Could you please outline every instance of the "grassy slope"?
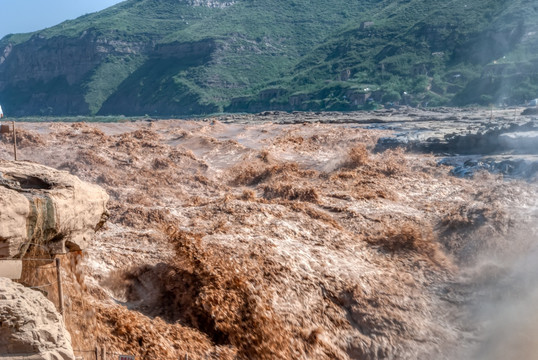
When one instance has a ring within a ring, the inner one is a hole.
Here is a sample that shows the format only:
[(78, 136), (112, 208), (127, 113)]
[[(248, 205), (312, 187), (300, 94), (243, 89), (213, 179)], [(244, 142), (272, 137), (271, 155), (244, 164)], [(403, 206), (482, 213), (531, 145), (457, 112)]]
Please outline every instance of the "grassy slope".
[[(132, 95), (141, 96), (146, 92), (157, 91), (159, 99), (181, 92), (191, 93), (196, 100), (204, 104), (227, 105), (232, 97), (252, 95), (274, 80), (279, 78), (297, 63), (298, 59), (331, 34), (336, 32), (344, 23), (363, 14), (376, 1), (361, 1), (350, 5), (347, 1), (337, 0), (331, 2), (298, 0), (291, 1), (277, 0), (265, 1), (251, 0), (237, 1), (234, 5), (222, 8), (194, 7), (182, 2), (167, 0), (129, 0), (103, 11), (82, 17), (39, 32), (40, 36), (51, 38), (58, 36), (77, 37), (89, 30), (108, 40), (142, 42), (166, 43), (200, 41), (207, 39), (216, 40), (219, 45), (210, 62), (198, 66), (178, 67), (175, 74), (168, 69), (159, 73), (139, 70), (149, 69), (147, 56), (110, 57), (97, 68), (84, 86), (86, 93), (85, 97), (93, 114), (98, 112), (101, 106), (122, 85), (142, 84), (151, 75), (155, 89), (131, 89)], [(2, 40), (17, 43), (27, 40), (31, 34), (12, 35)], [(162, 83), (168, 83), (169, 93), (162, 91)]]
[[(198, 84), (206, 85), (226, 83), (228, 97), (252, 94), (252, 90), (258, 90), (266, 83), (278, 78), (292, 66), (315, 45), (322, 41), (325, 37), (338, 29), (346, 21), (361, 14), (365, 8), (365, 3), (352, 5), (345, 1), (333, 1), (329, 3), (322, 1), (280, 1), (247, 1), (239, 3), (212, 17), (205, 19), (189, 28), (167, 37), (166, 40), (192, 39), (199, 40), (205, 37), (219, 37), (223, 44), (223, 49), (209, 66), (195, 70), (185, 75)], [(222, 89), (208, 87), (207, 100), (218, 102), (222, 100)]]
[[(285, 86), (297, 92), (309, 89), (318, 96), (324, 93), (323, 89), (332, 87), (346, 89), (381, 88), (386, 94), (407, 92), (413, 94), (412, 101), (433, 104), (449, 103), (453, 98), (453, 104), (480, 103), (485, 104), (496, 101), (520, 102), (538, 95), (538, 88), (532, 85), (538, 71), (536, 64), (538, 39), (532, 36), (527, 38), (525, 34), (533, 31), (538, 27), (536, 5), (531, 1), (520, 0), (511, 2), (495, 0), (484, 2), (472, 2), (457, 0), (447, 2), (418, 0), (383, 3), (378, 6), (379, 11), (370, 13), (375, 26), (361, 31), (357, 24), (350, 24), (349, 29), (335, 36), (316, 49), (301, 61), (290, 74), (290, 79)], [(352, 78), (344, 83), (339, 81), (339, 74), (346, 69), (351, 70)]]
[[(98, 38), (103, 41), (139, 44), (158, 43), (168, 34), (188, 27), (188, 23), (195, 23), (216, 10), (203, 7), (193, 7), (173, 1), (145, 0), (129, 0), (121, 3), (100, 12), (89, 14), (81, 17), (35, 33), (10, 35), (0, 40), (0, 45), (5, 46), (8, 42), (15, 45), (26, 41), (35, 35), (50, 39), (57, 37), (64, 37), (77, 38), (88, 32), (92, 32)], [(76, 84), (84, 92), (84, 96), (92, 114), (97, 113), (105, 101), (113, 94), (122, 83), (147, 61), (147, 54), (134, 52), (134, 53), (121, 56), (112, 53), (88, 76), (84, 84)], [(63, 91), (58, 88), (49, 91)]]
[[(102, 12), (91, 14), (48, 30), (44, 33), (50, 37), (64, 35), (76, 36), (89, 28), (102, 33), (104, 37), (127, 42), (148, 42), (159, 43), (168, 34), (187, 28), (190, 24), (198, 22), (220, 10), (203, 7), (192, 7), (181, 3), (170, 1), (142, 0), (134, 0), (121, 3)], [(104, 102), (112, 96), (118, 89), (120, 85), (144, 66), (148, 60), (147, 55), (139, 55), (118, 57), (112, 55), (96, 69), (91, 79), (86, 85), (86, 100), (90, 105), (91, 112), (95, 114), (99, 111)], [(163, 75), (169, 75), (168, 71)]]
[[(298, 59), (332, 32), (337, 30), (345, 21), (360, 14), (365, 10), (366, 3), (359, 3), (352, 7), (345, 1), (334, 1), (330, 4), (323, 1), (288, 1), (275, 0), (271, 1), (244, 1), (223, 9), (214, 10), (198, 7), (193, 11), (209, 11), (206, 15), (172, 33), (167, 33), (160, 41), (164, 43), (192, 41), (202, 41), (206, 39), (215, 39), (219, 45), (210, 62), (198, 66), (178, 67), (177, 72), (174, 76), (168, 70), (162, 73), (160, 78), (151, 78), (155, 82), (166, 82), (171, 75), (178, 89), (194, 94), (202, 104), (215, 104), (220, 107), (228, 104), (231, 98), (239, 96), (248, 96), (261, 90), (266, 84), (279, 78), (297, 63)], [(130, 79), (129, 84), (135, 84), (139, 79)], [(138, 89), (140, 95), (149, 90)], [(137, 75), (143, 78), (146, 74), (140, 73)], [(164, 92), (161, 96), (170, 96)]]
[[(111, 55), (99, 65), (81, 86), (92, 113), (97, 113), (108, 99), (110, 104), (125, 96), (124, 103), (143, 97), (160, 105), (168, 99), (173, 102), (192, 102), (184, 107), (185, 111), (191, 109), (222, 110), (233, 98), (249, 96), (256, 101), (258, 92), (268, 88), (285, 88), (282, 97), (263, 101), (287, 106), (289, 94), (310, 93), (312, 99), (306, 108), (351, 109), (344, 95), (352, 91), (359, 92), (366, 88), (383, 90), (387, 101), (399, 100), (405, 91), (413, 95), (405, 100), (412, 103), (444, 104), (487, 103), (504, 99), (515, 103), (538, 96), (537, 75), (538, 54), (537, 37), (524, 35), (537, 29), (535, 3), (529, 0), (468, 2), (463, 0), (441, 1), (412, 0), (392, 1), (359, 1), (352, 3), (340, 0), (326, 1), (286, 0), (244, 0), (223, 8), (202, 7), (171, 0), (128, 0), (103, 11), (82, 17), (39, 32), (40, 36), (51, 38), (60, 36), (79, 37), (87, 30), (108, 41), (161, 44), (213, 41), (217, 48), (203, 64), (160, 66), (166, 63), (145, 54)], [(9, 35), (0, 44), (24, 42), (33, 34)], [(359, 24), (364, 21), (374, 21), (374, 26), (361, 30)], [(351, 78), (341, 82), (340, 73), (350, 70)]]

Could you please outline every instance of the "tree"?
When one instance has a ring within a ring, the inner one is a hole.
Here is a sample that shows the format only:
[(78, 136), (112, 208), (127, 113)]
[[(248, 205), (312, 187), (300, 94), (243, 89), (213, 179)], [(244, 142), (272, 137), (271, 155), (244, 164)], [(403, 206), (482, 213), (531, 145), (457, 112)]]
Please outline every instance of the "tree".
[(382, 100), (383, 103), (388, 103), (399, 102), (401, 99), (401, 97), (399, 93), (393, 90), (389, 90), (391, 91), (388, 91), (383, 95)]

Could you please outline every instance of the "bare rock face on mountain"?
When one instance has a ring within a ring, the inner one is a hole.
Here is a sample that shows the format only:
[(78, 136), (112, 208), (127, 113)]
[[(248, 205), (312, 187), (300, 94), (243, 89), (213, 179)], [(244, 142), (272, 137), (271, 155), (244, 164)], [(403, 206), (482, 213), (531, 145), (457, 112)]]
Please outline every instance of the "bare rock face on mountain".
[(30, 244), (39, 244), (52, 253), (63, 253), (67, 250), (81, 250), (86, 247), (88, 241), (94, 233), (104, 222), (108, 215), (106, 207), (108, 196), (104, 190), (98, 186), (86, 183), (64, 171), (60, 171), (44, 166), (27, 162), (16, 162), (0, 161), (0, 257), (11, 257), (25, 252)]
[(62, 319), (51, 302), (43, 296), (40, 292), (32, 290), (5, 278), (0, 278), (0, 354), (10, 359), (27, 358), (38, 360), (71, 360), (75, 358), (73, 352), (70, 335), (66, 330)]

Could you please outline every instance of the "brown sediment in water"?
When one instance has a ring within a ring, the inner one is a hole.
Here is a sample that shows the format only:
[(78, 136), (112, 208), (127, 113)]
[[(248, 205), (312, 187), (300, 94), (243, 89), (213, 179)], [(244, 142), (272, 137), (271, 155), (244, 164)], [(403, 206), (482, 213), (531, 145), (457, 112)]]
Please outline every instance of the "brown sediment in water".
[[(462, 331), (463, 313), (450, 297), (463, 267), (506, 249), (505, 237), (521, 220), (510, 210), (530, 200), (536, 191), (532, 184), (506, 182), (498, 177), (479, 175), (472, 179), (456, 179), (430, 155), (409, 154), (399, 149), (373, 153), (376, 139), (388, 132), (341, 125), (317, 124), (226, 124), (216, 121), (162, 121), (115, 124), (19, 124), (24, 134), (37, 134), (41, 140), (22, 149), (20, 157), (62, 169), (104, 187), (110, 195), (110, 219), (85, 254), (69, 254), (64, 261), (66, 284), (66, 321), (76, 349), (86, 349), (102, 343), (112, 352), (130, 353), (140, 358), (176, 359), (187, 354), (192, 359), (328, 359), (434, 358), (473, 339), (473, 330)], [(10, 158), (9, 146), (0, 145), (0, 158)]]

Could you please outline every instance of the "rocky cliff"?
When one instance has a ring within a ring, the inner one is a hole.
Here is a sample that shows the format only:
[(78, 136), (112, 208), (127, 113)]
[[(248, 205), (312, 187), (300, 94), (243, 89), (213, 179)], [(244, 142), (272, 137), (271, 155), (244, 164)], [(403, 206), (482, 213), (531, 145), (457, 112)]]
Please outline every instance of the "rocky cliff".
[(66, 172), (33, 163), (0, 161), (0, 257), (12, 257), (18, 255), (23, 255), (31, 244), (38, 244), (45, 248), (52, 253), (64, 253), (68, 250), (81, 250), (87, 246), (87, 242), (93, 234), (105, 221), (108, 213), (106, 207), (108, 196), (102, 188), (82, 181)]
[(20, 44), (9, 43), (2, 51), (3, 55), (0, 59), (0, 93), (4, 104), (11, 109), (11, 116), (21, 116), (31, 114), (43, 115), (76, 114), (86, 114), (90, 112), (90, 105), (86, 97), (87, 88), (99, 66), (110, 57), (122, 57), (139, 55), (151, 48), (151, 44), (138, 41), (123, 41), (103, 36), (89, 29), (76, 37), (59, 36), (48, 38), (39, 35), (33, 36), (27, 41)]
[(173, 76), (194, 66), (203, 66), (209, 61), (216, 45), (212, 39), (195, 42), (174, 42), (166, 44), (158, 44), (151, 38), (143, 37), (125, 38), (125, 34), (103, 34), (93, 29), (83, 31), (78, 37), (58, 36), (50, 38), (40, 35), (33, 36), (27, 41), (20, 44), (8, 43), (0, 52), (0, 97), (12, 116), (41, 115), (74, 115), (96, 113), (134, 115), (148, 113), (168, 114), (214, 112), (217, 108), (200, 105), (200, 96), (184, 87), (175, 92), (170, 91), (175, 87)]

